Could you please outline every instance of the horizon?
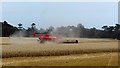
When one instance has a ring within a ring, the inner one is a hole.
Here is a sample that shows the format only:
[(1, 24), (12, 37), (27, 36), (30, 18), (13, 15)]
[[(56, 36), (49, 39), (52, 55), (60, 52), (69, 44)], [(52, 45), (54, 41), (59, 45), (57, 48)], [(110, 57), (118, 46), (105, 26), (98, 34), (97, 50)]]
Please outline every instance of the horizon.
[[(103, 30), (102, 27), (105, 26), (109, 26), (107, 27), (111, 26), (115, 26), (116, 24), (120, 24), (118, 23), (117, 23), (113, 25), (104, 25), (100, 27), (102, 28), (98, 29), (96, 27), (92, 27), (90, 28), (94, 28), (98, 30)], [(65, 25), (67, 26), (62, 26), (56, 27), (52, 26), (53, 27), (56, 29), (57, 28), (61, 27), (65, 27), (72, 26), (77, 27), (77, 25)], [(14, 25), (13, 25), (6, 21), (8, 24), (14, 27), (18, 27), (17, 28), (20, 26), (16, 25), (18, 26)], [(24, 29), (27, 29), (32, 27), (30, 26), (32, 25), (28, 26), (28, 28), (21, 27)], [(82, 24), (84, 27), (84, 28), (91, 29), (89, 28), (88, 28)], [(4, 21), (0, 21), (0, 23), (4, 23)], [(45, 28), (42, 28), (43, 29), (48, 29), (49, 27)], [(42, 29), (40, 28), (36, 28), (39, 30)], [(18, 23), (18, 24), (22, 24), (23, 25), (22, 23)], [(80, 22), (79, 24), (81, 24)], [(31, 24), (32, 24), (32, 23), (31, 22)], [(36, 24), (35, 25), (36, 27)], [(51, 27), (51, 26), (50, 26), (50, 27)]]

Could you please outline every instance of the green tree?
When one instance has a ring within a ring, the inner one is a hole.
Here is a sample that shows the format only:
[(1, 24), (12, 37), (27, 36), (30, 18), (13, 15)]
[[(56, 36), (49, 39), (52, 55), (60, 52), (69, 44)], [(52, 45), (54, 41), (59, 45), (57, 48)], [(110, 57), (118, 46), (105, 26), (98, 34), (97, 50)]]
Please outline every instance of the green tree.
[(33, 28), (34, 30), (36, 26), (35, 25), (37, 24), (33, 23), (31, 25), (32, 30)]
[(21, 30), (23, 28), (21, 23), (18, 24), (18, 29)]
[(114, 28), (114, 38), (120, 39), (120, 24), (116, 24)]

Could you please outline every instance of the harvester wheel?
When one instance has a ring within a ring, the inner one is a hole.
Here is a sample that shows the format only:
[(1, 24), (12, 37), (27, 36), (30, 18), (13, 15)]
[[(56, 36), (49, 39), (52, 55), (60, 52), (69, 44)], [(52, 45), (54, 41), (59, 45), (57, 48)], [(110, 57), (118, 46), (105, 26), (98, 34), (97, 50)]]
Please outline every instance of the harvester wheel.
[(45, 43), (45, 41), (44, 40), (40, 40), (40, 43)]
[(76, 40), (76, 43), (78, 43), (78, 40)]

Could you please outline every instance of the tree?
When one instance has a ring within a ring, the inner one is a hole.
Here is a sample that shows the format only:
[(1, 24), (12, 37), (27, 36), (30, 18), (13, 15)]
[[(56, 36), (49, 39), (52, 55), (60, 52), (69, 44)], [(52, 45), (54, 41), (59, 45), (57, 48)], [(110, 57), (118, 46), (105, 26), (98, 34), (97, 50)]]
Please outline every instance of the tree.
[(85, 34), (84, 30), (85, 32), (84, 28), (85, 29), (83, 25), (82, 24), (78, 24), (77, 27), (77, 33), (78, 37), (84, 37), (84, 32)]
[(37, 24), (33, 23), (31, 25), (30, 35), (33, 36), (33, 33), (36, 32), (36, 25)]
[(5, 22), (0, 22), (0, 24), (2, 27), (1, 26), (2, 30), (1, 28), (2, 32), (0, 33), (2, 33), (2, 37), (7, 37), (14, 33), (14, 32), (18, 31), (18, 28), (11, 25), (6, 22), (8, 21), (3, 21)]
[(116, 38), (120, 40), (120, 24), (116, 24), (114, 28), (114, 38)]
[(102, 29), (104, 29), (105, 32), (108, 28), (108, 26), (103, 26)]
[(22, 24), (20, 22), (18, 25), (18, 29), (20, 30), (19, 33), (19, 37), (23, 36), (22, 35), (22, 31), (21, 33), (23, 26), (22, 28)]
[(109, 34), (109, 38), (113, 38), (114, 26), (109, 26), (109, 28), (107, 30)]
[(96, 28), (94, 27), (92, 28), (90, 28), (90, 32), (89, 33), (90, 37), (95, 37), (96, 35)]
[(51, 25), (48, 29), (48, 33), (53, 33), (54, 29), (53, 25), (52, 27)]
[(35, 29), (35, 25), (37, 24), (33, 23), (31, 25), (32, 30), (33, 29)]
[(18, 26), (19, 30), (21, 30), (23, 28), (21, 23), (19, 23)]
[(104, 38), (110, 38), (108, 30), (109, 27), (105, 25), (105, 26), (102, 27), (103, 31), (102, 36)]
[(77, 28), (83, 28), (85, 27), (81, 24), (79, 24), (78, 23)]

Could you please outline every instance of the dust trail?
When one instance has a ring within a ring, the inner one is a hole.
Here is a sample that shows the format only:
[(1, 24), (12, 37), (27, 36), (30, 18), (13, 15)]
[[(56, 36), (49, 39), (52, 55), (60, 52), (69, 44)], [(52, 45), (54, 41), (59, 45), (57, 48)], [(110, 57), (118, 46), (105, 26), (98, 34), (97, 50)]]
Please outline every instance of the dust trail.
[[(18, 31), (13, 34), (9, 37), (11, 45), (15, 45), (28, 44), (33, 43), (30, 41), (35, 39), (30, 38), (32, 39), (31, 40), (27, 38), (26, 36), (25, 38), (26, 32), (27, 31), (22, 30), (20, 31)], [(35, 38), (36, 42), (37, 40)]]

